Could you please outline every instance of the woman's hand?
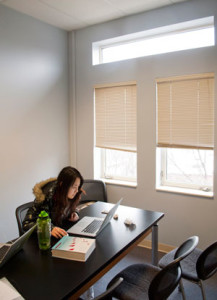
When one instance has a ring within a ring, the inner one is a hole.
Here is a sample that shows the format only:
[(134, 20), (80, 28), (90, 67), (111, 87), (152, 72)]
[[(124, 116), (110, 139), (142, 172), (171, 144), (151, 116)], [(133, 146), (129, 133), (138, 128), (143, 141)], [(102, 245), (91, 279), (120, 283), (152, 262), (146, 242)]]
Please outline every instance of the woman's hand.
[(62, 238), (64, 236), (69, 234), (63, 229), (59, 227), (54, 227), (51, 232), (51, 235), (55, 237), (56, 238)]
[(75, 222), (79, 219), (79, 215), (75, 212), (74, 212), (71, 214), (71, 218), (70, 216), (69, 221)]

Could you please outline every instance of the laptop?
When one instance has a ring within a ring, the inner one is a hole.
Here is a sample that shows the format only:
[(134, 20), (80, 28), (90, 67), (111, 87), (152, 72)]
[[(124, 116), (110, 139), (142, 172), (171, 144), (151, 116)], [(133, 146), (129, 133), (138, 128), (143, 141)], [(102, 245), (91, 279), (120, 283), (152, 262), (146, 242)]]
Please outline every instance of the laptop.
[(11, 243), (6, 243), (4, 244), (0, 243), (0, 268), (13, 256), (19, 251), (21, 250), (24, 244), (28, 239), (37, 226), (35, 224), (34, 226), (30, 228), (30, 229), (17, 239), (16, 240), (16, 241), (10, 244)]
[(95, 237), (108, 225), (114, 214), (121, 202), (122, 202), (123, 198), (121, 198), (112, 208), (108, 213), (105, 218), (101, 218), (93, 217), (88, 216), (84, 217), (80, 220), (67, 231), (70, 234), (82, 235), (83, 236)]

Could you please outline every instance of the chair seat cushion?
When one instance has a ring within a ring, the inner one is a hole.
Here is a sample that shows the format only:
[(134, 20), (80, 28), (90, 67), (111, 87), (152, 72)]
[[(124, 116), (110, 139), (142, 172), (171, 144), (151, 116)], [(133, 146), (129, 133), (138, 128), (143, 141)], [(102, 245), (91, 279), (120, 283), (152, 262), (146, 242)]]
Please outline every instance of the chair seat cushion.
[[(202, 252), (203, 251), (197, 248), (194, 251), (184, 259), (180, 263), (182, 271), (182, 278), (183, 278), (197, 282), (199, 281), (196, 270), (196, 263), (198, 258)], [(159, 262), (159, 266), (162, 268), (163, 268), (171, 262), (174, 258), (175, 253), (177, 249), (174, 249), (174, 250), (163, 256)]]
[(149, 299), (148, 296), (148, 291), (150, 284), (150, 283), (155, 276), (160, 270), (160, 268), (147, 264), (135, 264), (126, 268), (117, 275), (116, 276), (109, 284), (107, 288), (113, 283), (114, 279), (118, 277), (122, 277), (124, 279), (122, 283), (114, 290), (113, 295), (119, 299), (128, 300)]

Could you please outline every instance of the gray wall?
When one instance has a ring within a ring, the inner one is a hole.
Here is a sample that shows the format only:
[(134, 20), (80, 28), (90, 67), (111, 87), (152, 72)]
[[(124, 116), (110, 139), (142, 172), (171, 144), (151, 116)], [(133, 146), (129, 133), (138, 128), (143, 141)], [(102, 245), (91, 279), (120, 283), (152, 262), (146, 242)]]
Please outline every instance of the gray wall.
[[(93, 139), (94, 133), (93, 104), (93, 88), (95, 84), (136, 80), (138, 84), (138, 187), (134, 188), (108, 185), (108, 197), (110, 202), (115, 202), (124, 195), (124, 204), (141, 208), (165, 212), (165, 218), (160, 222), (159, 241), (166, 244), (177, 245), (187, 237), (196, 234), (200, 236), (200, 246), (204, 247), (211, 242), (216, 239), (217, 217), (216, 218), (217, 206), (216, 197), (210, 199), (157, 191), (155, 189), (155, 161), (156, 119), (155, 78), (205, 72), (217, 72), (217, 46), (146, 57), (96, 66), (92, 66), (92, 42), (130, 33), (190, 20), (214, 15), (216, 28), (217, 12), (217, 0), (194, 0), (187, 2), (181, 3), (133, 16), (94, 26), (76, 31), (74, 48), (76, 55), (76, 77), (74, 98), (71, 98), (71, 102), (76, 108), (76, 135), (77, 167), (85, 177), (93, 177)], [(217, 130), (215, 121), (215, 144), (217, 141)], [(217, 153), (215, 150), (215, 175), (217, 170), (216, 157)], [(217, 186), (215, 177), (214, 187), (215, 195)]]
[(0, 238), (1, 242), (17, 237), (18, 233), (15, 217), (15, 209), (18, 205), (33, 200), (32, 188), (35, 183), (56, 175), (62, 167), (69, 164), (68, 93), (68, 56), (67, 33), (58, 29), (0, 5), (0, 137), (1, 141), (0, 145)]
[[(0, 157), (0, 231), (1, 242), (17, 236), (18, 231), (14, 214), (15, 208), (20, 204), (33, 200), (31, 189), (36, 182), (56, 175), (62, 167), (69, 163), (69, 157), (86, 178), (93, 177), (93, 90), (94, 84), (136, 80), (138, 84), (138, 188), (133, 188), (108, 185), (109, 202), (115, 202), (123, 195), (125, 205), (165, 212), (165, 217), (160, 223), (159, 239), (162, 243), (177, 245), (188, 236), (198, 234), (200, 238), (200, 246), (204, 247), (216, 238), (215, 229), (217, 225), (216, 213), (217, 209), (216, 197), (210, 200), (203, 198), (155, 191), (155, 140), (156, 134), (155, 115), (156, 107), (154, 79), (159, 77), (216, 71), (217, 65), (217, 48), (213, 47), (179, 52), (135, 59), (92, 67), (92, 42), (125, 34), (198, 18), (215, 15), (215, 24), (217, 17), (217, 2), (213, 0), (193, 0), (185, 3), (181, 3), (168, 7), (94, 26), (71, 33), (68, 46), (67, 33), (0, 5), (0, 136), (1, 140)], [(68, 103), (68, 70), (70, 74), (70, 103)], [(216, 195), (216, 178), (213, 189)], [(217, 170), (217, 163), (215, 158), (215, 175)], [(215, 144), (217, 137), (215, 124)], [(69, 143), (72, 150), (69, 154)], [(70, 58), (68, 62), (68, 48)], [(67, 69), (70, 62), (70, 70)]]

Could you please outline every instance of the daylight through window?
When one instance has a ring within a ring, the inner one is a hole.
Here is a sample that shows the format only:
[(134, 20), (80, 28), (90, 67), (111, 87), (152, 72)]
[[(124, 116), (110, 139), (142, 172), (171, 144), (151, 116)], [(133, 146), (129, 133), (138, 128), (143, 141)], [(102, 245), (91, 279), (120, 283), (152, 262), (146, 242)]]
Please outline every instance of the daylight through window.
[(132, 34), (98, 42), (93, 43), (93, 65), (98, 64), (107, 63), (129, 59), (140, 57), (185, 50), (211, 46), (215, 45), (214, 16), (205, 18), (162, 27)]
[(125, 182), (136, 182), (137, 174), (137, 123), (136, 100), (136, 86), (135, 82), (130, 82), (117, 85), (98, 87), (95, 88), (95, 151), (94, 155), (95, 178), (101, 178), (112, 181), (113, 180)]
[(213, 151), (214, 145), (214, 74), (211, 73), (193, 75), (158, 79), (157, 82), (157, 188), (173, 187), (189, 189), (212, 195), (213, 187), (213, 163), (214, 155)]

